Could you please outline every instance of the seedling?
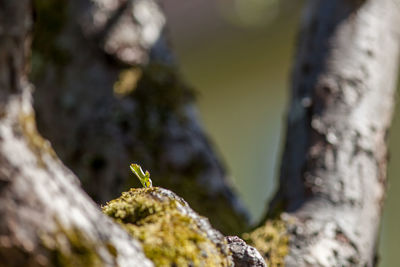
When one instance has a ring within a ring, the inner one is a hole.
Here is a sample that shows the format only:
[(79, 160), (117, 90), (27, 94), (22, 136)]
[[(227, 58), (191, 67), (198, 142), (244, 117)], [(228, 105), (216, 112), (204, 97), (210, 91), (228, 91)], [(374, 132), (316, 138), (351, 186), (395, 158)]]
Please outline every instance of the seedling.
[(144, 173), (140, 165), (136, 164), (132, 164), (131, 163), (130, 168), (132, 171), (138, 178), (143, 186), (143, 187), (147, 188), (152, 187), (152, 181), (150, 178), (150, 173), (147, 171)]

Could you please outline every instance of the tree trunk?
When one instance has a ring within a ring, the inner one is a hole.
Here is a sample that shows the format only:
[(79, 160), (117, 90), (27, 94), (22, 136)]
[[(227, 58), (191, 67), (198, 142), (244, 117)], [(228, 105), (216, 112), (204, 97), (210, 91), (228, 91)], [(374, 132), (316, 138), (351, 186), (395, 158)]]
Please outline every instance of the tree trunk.
[[(281, 168), (280, 187), (270, 206), (269, 217), (283, 213), (277, 220), (285, 225), (286, 230), (280, 230), (280, 234), (289, 240), (288, 253), (284, 260), (286, 266), (376, 266), (376, 253), (380, 221), (385, 194), (387, 155), (386, 141), (393, 111), (400, 43), (400, 9), (395, 0), (376, 0), (358, 1), (348, 0), (328, 1), (310, 0), (306, 6), (292, 79), (292, 95), (288, 117), (287, 136)], [(262, 230), (272, 226), (270, 221), (250, 235), (253, 241), (262, 236)]]
[[(81, 179), (83, 187), (96, 202), (102, 203), (118, 196), (120, 192), (138, 184), (137, 179), (130, 174), (129, 164), (133, 162), (139, 163), (152, 173), (154, 185), (172, 189), (186, 200), (195, 210), (208, 217), (214, 226), (226, 233), (239, 233), (246, 225), (247, 213), (230, 185), (226, 172), (199, 122), (194, 101), (194, 92), (182, 80), (177, 72), (173, 57), (166, 42), (164, 25), (165, 19), (156, 2), (151, 0), (107, 1), (102, 0), (70, 1), (36, 1), (38, 24), (35, 32), (34, 49), (34, 82), (38, 89), (35, 94), (35, 109), (38, 115), (38, 126), (41, 133), (51, 141), (60, 157)], [(55, 25), (50, 32), (48, 24)]]

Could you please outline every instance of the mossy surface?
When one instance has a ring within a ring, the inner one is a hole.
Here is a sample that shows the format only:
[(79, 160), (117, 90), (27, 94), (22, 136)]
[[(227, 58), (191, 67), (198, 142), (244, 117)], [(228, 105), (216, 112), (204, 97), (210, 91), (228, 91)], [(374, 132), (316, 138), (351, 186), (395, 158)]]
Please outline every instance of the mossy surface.
[[(219, 230), (225, 235), (239, 235), (248, 229), (247, 218), (236, 211), (232, 208), (232, 203), (228, 201), (227, 197), (221, 193), (217, 194), (211, 195), (206, 186), (199, 183), (196, 178), (201, 175), (202, 168), (194, 163), (192, 163), (189, 167), (182, 171), (182, 173), (177, 173), (173, 170), (163, 170), (163, 172), (157, 171), (156, 167), (149, 168), (151, 171), (153, 183), (161, 187), (170, 189), (177, 193), (181, 197), (189, 204), (191, 208), (201, 215), (208, 218), (214, 228)], [(132, 175), (124, 187), (141, 187), (140, 183), (136, 177)], [(145, 160), (142, 159), (137, 161), (143, 162)], [(135, 158), (132, 154), (131, 158)]]
[(50, 235), (41, 235), (42, 245), (50, 252), (49, 259), (51, 261), (47, 266), (70, 267), (103, 267), (102, 260), (96, 251), (98, 245), (92, 242), (81, 230), (76, 228), (66, 229), (59, 225), (59, 231)]
[(269, 220), (263, 225), (257, 228), (252, 232), (243, 234), (243, 239), (250, 245), (254, 246), (261, 254), (264, 258), (269, 267), (277, 267), (284, 266), (284, 258), (288, 252), (289, 238), (287, 232), (287, 226), (283, 221), (278, 219)]
[(155, 187), (150, 188), (132, 189), (128, 192), (124, 192), (120, 198), (113, 200), (103, 207), (103, 212), (113, 218), (123, 226), (130, 234), (141, 242), (146, 256), (153, 261), (156, 266), (230, 266), (230, 262), (226, 253), (219, 245), (209, 239), (207, 235), (200, 227), (193, 217), (189, 215), (187, 211), (188, 207), (186, 203), (174, 195), (165, 195), (166, 190)]

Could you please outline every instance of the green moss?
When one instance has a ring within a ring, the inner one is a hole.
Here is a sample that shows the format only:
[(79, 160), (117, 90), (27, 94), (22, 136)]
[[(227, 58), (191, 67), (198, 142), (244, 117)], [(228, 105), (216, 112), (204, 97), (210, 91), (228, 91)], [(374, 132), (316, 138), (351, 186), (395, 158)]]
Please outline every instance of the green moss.
[(205, 233), (201, 231), (194, 220), (182, 211), (185, 204), (177, 198), (173, 197), (159, 197), (164, 194), (156, 187), (148, 188), (132, 189), (128, 192), (124, 192), (120, 198), (111, 201), (103, 208), (103, 212), (117, 221), (133, 236), (141, 242), (146, 256), (154, 262), (156, 266), (228, 266), (229, 263), (226, 255), (222, 253), (215, 243), (208, 239)]
[(42, 244), (49, 252), (49, 258), (51, 262), (50, 266), (69, 267), (86, 267), (103, 266), (100, 256), (96, 253), (98, 245), (92, 242), (81, 230), (76, 228), (68, 229), (59, 226), (59, 230), (54, 234), (41, 236)]
[(252, 232), (243, 234), (243, 239), (250, 245), (254, 246), (261, 254), (264, 258), (269, 267), (273, 267), (284, 266), (284, 258), (288, 252), (288, 247), (289, 239), (287, 233), (287, 226), (282, 220), (277, 219), (275, 220), (269, 220), (263, 225), (257, 228)]
[[(239, 235), (248, 229), (247, 218), (232, 209), (232, 205), (228, 200), (228, 198), (221, 193), (211, 196), (206, 186), (199, 184), (196, 178), (201, 175), (203, 171), (202, 167), (192, 163), (189, 167), (179, 173), (175, 170), (169, 170), (157, 171), (157, 166), (153, 166), (150, 164), (145, 164), (152, 167), (147, 168), (151, 170), (153, 183), (161, 187), (170, 189), (175, 192), (187, 202), (189, 203), (190, 207), (198, 213), (208, 218), (214, 228), (219, 230), (225, 235)], [(123, 188), (141, 187), (141, 186), (137, 178), (132, 175), (127, 181)], [(138, 162), (146, 162), (143, 158), (137, 159), (133, 153), (130, 157), (134, 159)], [(161, 177), (163, 179), (157, 179)]]

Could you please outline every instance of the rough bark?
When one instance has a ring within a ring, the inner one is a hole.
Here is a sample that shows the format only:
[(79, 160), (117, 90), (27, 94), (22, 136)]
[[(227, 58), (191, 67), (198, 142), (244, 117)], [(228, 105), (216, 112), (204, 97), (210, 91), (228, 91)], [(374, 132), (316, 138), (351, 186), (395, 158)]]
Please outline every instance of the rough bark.
[[(38, 23), (34, 48), (34, 81), (38, 88), (35, 95), (39, 131), (51, 141), (60, 157), (81, 179), (83, 187), (96, 202), (102, 203), (115, 197), (122, 191), (137, 184), (136, 178), (132, 177), (128, 168), (130, 163), (137, 162), (150, 171), (155, 185), (172, 189), (189, 202), (194, 209), (209, 218), (214, 226), (226, 233), (238, 233), (245, 227), (247, 214), (231, 187), (223, 166), (211, 145), (199, 121), (194, 103), (194, 92), (182, 80), (178, 73), (166, 41), (163, 15), (155, 1), (134, 0), (116, 1), (95, 0), (63, 1), (48, 0), (43, 2), (37, 0), (37, 13)], [(45, 26), (50, 23), (55, 25), (51, 31)]]
[(146, 266), (152, 266), (151, 262), (145, 257), (139, 243), (99, 211), (97, 207), (80, 188), (78, 180), (58, 159), (47, 141), (43, 139), (37, 134), (31, 100), (31, 88), (26, 75), (28, 67), (25, 60), (29, 54), (32, 21), (31, 16), (32, 6), (29, 0), (14, 1), (0, 0), (0, 107), (1, 111), (0, 126), (0, 266)]
[(259, 267), (267, 267), (265, 261), (259, 252), (253, 247), (245, 243), (243, 240), (236, 236), (227, 236), (226, 239), (228, 243), (230, 251), (232, 252), (233, 260), (236, 267), (252, 267), (250, 266)]
[(376, 0), (356, 1), (348, 0), (328, 1), (312, 0), (307, 4), (302, 25), (292, 80), (292, 94), (288, 116), (287, 135), (282, 164), (279, 190), (271, 203), (269, 217), (285, 212), (280, 219), (286, 226), (286, 234), (289, 239), (288, 254), (285, 259), (286, 266), (375, 266), (379, 227), (385, 192), (387, 156), (386, 139), (393, 111), (400, 43), (400, 9), (395, 0)]

